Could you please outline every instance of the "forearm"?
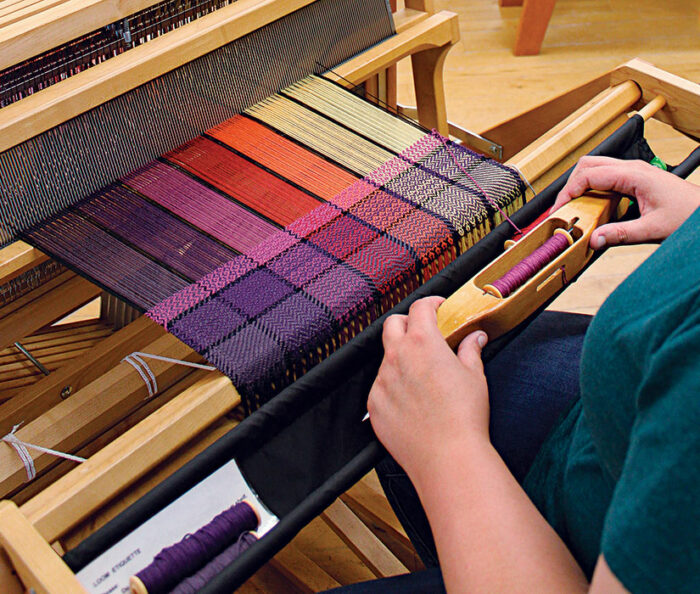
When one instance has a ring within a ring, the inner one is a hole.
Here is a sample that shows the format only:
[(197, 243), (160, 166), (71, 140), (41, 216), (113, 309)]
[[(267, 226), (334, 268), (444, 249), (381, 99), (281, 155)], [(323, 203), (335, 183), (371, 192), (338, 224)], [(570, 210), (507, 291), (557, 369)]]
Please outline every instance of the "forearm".
[(566, 592), (587, 591), (588, 585), (581, 570), (562, 541), (540, 514), (510, 473), (498, 454), (486, 440), (477, 440), (454, 452), (450, 452), (429, 467), (418, 470), (413, 478), (433, 530), (446, 587), (451, 592), (509, 591)]

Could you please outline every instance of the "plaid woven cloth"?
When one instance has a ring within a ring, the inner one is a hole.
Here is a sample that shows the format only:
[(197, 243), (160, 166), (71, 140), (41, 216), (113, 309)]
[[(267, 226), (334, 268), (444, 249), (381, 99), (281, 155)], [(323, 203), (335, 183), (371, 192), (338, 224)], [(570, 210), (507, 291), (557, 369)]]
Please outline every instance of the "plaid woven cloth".
[(28, 230), (26, 239), (147, 314), (202, 355), (233, 380), (249, 413), (350, 339), (469, 248), (522, 200), (522, 182), (514, 171), (388, 113), (321, 78), (313, 76), (296, 83), (125, 176)]
[(277, 393), (450, 262), (463, 250), (465, 236), (477, 237), (491, 227), (498, 212), (484, 194), (506, 209), (522, 195), (522, 184), (516, 172), (430, 133), (382, 166), (284, 227), (269, 234), (262, 242), (152, 307), (146, 314), (197, 351), (233, 380), (249, 413)]

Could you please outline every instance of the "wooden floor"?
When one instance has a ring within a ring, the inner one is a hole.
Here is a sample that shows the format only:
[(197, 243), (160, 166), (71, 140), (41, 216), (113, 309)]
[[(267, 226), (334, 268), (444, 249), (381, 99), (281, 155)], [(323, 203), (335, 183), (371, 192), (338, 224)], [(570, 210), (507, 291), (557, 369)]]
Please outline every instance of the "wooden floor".
[[(448, 113), (451, 120), (476, 132), (481, 132), (564, 91), (597, 76), (631, 58), (640, 57), (681, 76), (700, 82), (700, 0), (558, 0), (540, 56), (514, 58), (511, 50), (521, 8), (498, 8), (498, 0), (435, 0), (436, 8), (459, 12), (462, 40), (450, 53), (445, 68)], [(654, 250), (654, 245), (620, 247), (611, 249), (553, 304), (552, 309), (593, 314), (611, 291)], [(345, 584), (371, 578), (372, 574), (321, 520), (315, 520), (291, 543), (296, 553), (313, 560), (316, 568), (321, 568), (320, 582)], [(679, 161), (697, 145), (660, 124), (651, 122), (647, 134), (656, 153), (671, 163)], [(247, 583), (244, 590), (254, 592), (286, 592), (297, 588), (268, 566)], [(405, 105), (415, 105), (409, 66), (404, 64), (399, 67), (399, 101)], [(361, 486), (379, 493), (376, 477), (369, 476)], [(700, 173), (693, 177), (700, 184)]]
[[(435, 0), (435, 10), (448, 10), (459, 14), (461, 41), (449, 53), (445, 66), (445, 80), (449, 118), (464, 126), (480, 132), (516, 114), (536, 106), (565, 89), (572, 88), (634, 57), (639, 57), (695, 82), (700, 79), (700, 0), (557, 0), (539, 56), (513, 57), (512, 50), (521, 7), (499, 8), (497, 0)], [(399, 96), (402, 103), (413, 105), (414, 101), (408, 64), (402, 64), (399, 76)]]

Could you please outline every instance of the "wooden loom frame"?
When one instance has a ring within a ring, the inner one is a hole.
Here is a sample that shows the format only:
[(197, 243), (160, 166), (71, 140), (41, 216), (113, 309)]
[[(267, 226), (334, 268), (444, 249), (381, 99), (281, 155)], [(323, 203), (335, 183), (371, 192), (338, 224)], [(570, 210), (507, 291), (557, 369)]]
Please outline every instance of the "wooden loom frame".
[[(105, 420), (143, 403), (145, 386), (127, 365), (118, 365), (122, 357), (136, 349), (181, 359), (199, 359), (198, 355), (146, 318), (140, 318), (94, 347), (88, 363), (71, 363), (0, 408), (2, 420), (25, 418), (30, 422), (17, 433), (22, 438), (50, 442), (70, 451), (104, 431)], [(233, 5), (205, 17), (0, 111), (2, 151), (108, 99), (264, 24), (308, 4), (313, 0), (242, 0)], [(153, 412), (126, 436), (134, 447), (124, 448), (120, 439), (101, 449), (92, 471), (84, 465), (76, 470), (86, 473), (87, 482), (68, 488), (57, 515), (42, 526), (45, 534), (62, 533), (84, 515), (86, 501), (69, 493), (74, 489), (87, 495), (95, 510), (170, 454), (238, 405), (241, 400), (229, 380), (218, 372), (203, 374), (168, 364), (151, 364), (162, 390), (138, 414)], [(430, 0), (408, 0), (405, 8), (394, 15), (397, 35), (337, 67), (332, 78), (345, 87), (367, 80), (408, 55), (420, 71), (415, 82), (423, 124), (447, 132), (442, 81), (443, 58), (460, 36), (455, 15), (445, 12), (435, 14)], [(110, 0), (82, 1), (41, 0), (25, 8), (33, 14), (4, 26), (0, 2), (0, 33), (7, 34), (0, 42), (0, 67), (21, 61), (43, 50), (153, 4), (156, 0), (117, 1), (117, 14)], [(81, 586), (37, 532), (26, 536), (26, 512), (8, 501), (0, 503), (0, 517), (9, 539), (0, 536), (0, 542), (11, 563), (0, 563), (0, 587), (9, 591), (18, 585), (10, 570), (13, 565), (24, 584), (40, 591), (77, 591)], [(0, 320), (0, 343), (4, 346), (76, 309), (100, 293), (92, 283), (66, 272), (47, 289), (36, 291)], [(343, 502), (337, 501), (325, 519), (338, 533), (365, 531), (363, 539), (373, 548), (376, 559), (364, 558), (376, 571), (389, 574), (405, 567), (378, 542)], [(47, 259), (43, 253), (17, 241), (0, 252), (0, 282), (6, 282)], [(20, 484), (22, 477), (12, 456), (2, 461), (4, 493)], [(398, 533), (386, 506), (365, 507), (366, 518)], [(100, 446), (129, 425), (124, 421), (95, 440)], [(287, 550), (283, 556), (288, 568), (304, 560)], [(36, 458), (38, 470), (55, 461)], [(410, 557), (406, 540), (397, 544)], [(374, 495), (360, 492), (360, 499), (373, 500)], [(62, 402), (67, 387), (71, 398)], [(35, 418), (37, 410), (48, 412)], [(174, 401), (157, 408), (171, 397)], [(39, 481), (53, 475), (53, 469)]]
[[(102, 343), (95, 358), (98, 362), (88, 368), (72, 366), (53, 375), (53, 381), (47, 382), (0, 407), (0, 429), (7, 433), (11, 428), (10, 419), (24, 419), (26, 424), (16, 435), (30, 443), (38, 438), (57, 449), (74, 450), (99, 433), (105, 417), (112, 418), (118, 410), (131, 410), (147, 396), (145, 387), (126, 365), (117, 365), (124, 355), (139, 349), (158, 355), (180, 359), (200, 360), (196, 353), (145, 317)], [(92, 107), (100, 98), (98, 92), (106, 82), (118, 86), (100, 99), (105, 100), (196, 57), (217, 43), (221, 45), (231, 38), (221, 39), (220, 30), (203, 17), (190, 25), (181, 28), (10, 106), (0, 111), (0, 129), (5, 130), (4, 149), (44, 131), (47, 122), (36, 114), (46, 114), (58, 104), (66, 106), (66, 95), (75, 97), (68, 112), (55, 111), (50, 123), (56, 124)], [(442, 85), (442, 65), (446, 54), (459, 37), (456, 15), (445, 12), (431, 14), (431, 2), (406, 2), (406, 8), (395, 15), (397, 35), (339, 66), (332, 76), (338, 83), (348, 86), (360, 83), (409, 55), (422, 73), (415, 81), (423, 122), (445, 132), (447, 128)], [(55, 281), (57, 288), (40, 296), (0, 319), (0, 348), (4, 348), (41, 327), (53, 322), (97, 296), (100, 291), (95, 285), (69, 272)], [(269, 20), (274, 20), (313, 1), (242, 0), (226, 8), (240, 10), (241, 27), (235, 12), (227, 11), (217, 24), (238, 37)], [(46, 259), (46, 255), (19, 240), (0, 252), (0, 281), (5, 282)], [(6, 495), (22, 483), (24, 470), (8, 452), (0, 450), (0, 491)], [(151, 367), (163, 391), (192, 373), (189, 369), (155, 361)], [(41, 18), (39, 23), (29, 23), (30, 33), (55, 29), (53, 22), (45, 23), (45, 14), (36, 14), (31, 19)], [(141, 77), (126, 69), (123, 57), (150, 68)], [(69, 2), (50, 9), (67, 11), (67, 18), (78, 20), (83, 15)], [(79, 22), (82, 34), (104, 23), (104, 19)], [(240, 399), (233, 387), (225, 412), (239, 405)], [(37, 471), (56, 461), (40, 455), (35, 461)], [(185, 39), (198, 46), (196, 51), (182, 53)], [(33, 419), (32, 411), (50, 409), (52, 415)], [(31, 53), (19, 43), (18, 59), (24, 59)], [(176, 55), (177, 62), (164, 65), (163, 54)], [(153, 4), (155, 0), (141, 0), (137, 9)], [(61, 395), (69, 386), (71, 398), (63, 402)], [(114, 394), (114, 400), (95, 397), (102, 393)]]
[[(74, 576), (48, 546), (79, 521), (96, 510), (237, 404), (239, 400), (228, 379), (215, 372), (190, 374), (191, 386), (86, 461), (19, 508), (10, 502), (0, 504), (0, 543), (24, 582), (38, 591), (66, 591), (78, 587)], [(17, 416), (56, 398), (59, 384), (70, 382), (79, 387), (71, 398), (52, 409), (52, 415), (43, 415), (25, 429), (32, 430), (19, 436), (32, 443), (32, 435), (55, 439), (50, 447), (72, 449), (81, 437), (75, 431), (76, 422), (85, 419), (82, 431), (88, 431), (98, 396), (109, 386), (126, 395), (122, 401), (107, 404), (107, 410), (142, 400), (146, 392), (142, 382), (129, 367), (117, 364), (125, 351), (144, 350), (180, 358), (197, 357), (190, 349), (144, 318), (134, 322), (97, 347), (99, 362), (95, 365), (68, 365), (41, 389), (35, 391), (36, 400), (25, 401)], [(412, 30), (416, 37), (404, 35), (400, 44), (375, 48), (343, 65), (341, 75), (357, 83), (414, 51), (414, 65), (428, 67), (428, 74), (415, 80), (425, 123), (433, 118), (440, 130), (446, 123), (440, 73), (445, 54), (456, 39), (456, 21), (442, 12), (440, 18), (416, 11), (417, 2), (410, 3), (399, 35)], [(636, 84), (628, 83), (602, 93), (535, 142), (531, 148), (512, 159), (530, 180), (538, 179), (546, 169), (576, 147), (582, 150), (621, 123), (622, 113), (641, 100)], [(592, 89), (612, 83), (637, 80), (645, 100), (662, 91), (670, 105), (657, 116), (696, 138), (700, 125), (692, 110), (700, 105), (699, 87), (635, 60), (577, 91), (564, 95), (501, 126), (501, 131), (519, 129), (524, 122), (540, 121), (543, 127), (551, 120), (548, 112), (578, 107), (588, 99)], [(174, 385), (184, 372), (169, 365), (152, 364), (162, 386)], [(24, 264), (18, 268), (14, 257), (7, 266), (0, 264), (0, 278), (9, 279), (34, 258), (24, 250)], [(347, 523), (342, 506), (328, 519), (335, 527)], [(503, 144), (514, 153), (521, 148), (522, 139)], [(22, 252), (22, 246), (13, 243), (8, 253)], [(442, 46), (431, 37), (436, 26)], [(390, 563), (379, 571), (392, 571)], [(7, 480), (18, 481), (17, 472)], [(0, 563), (0, 586), (3, 573)]]

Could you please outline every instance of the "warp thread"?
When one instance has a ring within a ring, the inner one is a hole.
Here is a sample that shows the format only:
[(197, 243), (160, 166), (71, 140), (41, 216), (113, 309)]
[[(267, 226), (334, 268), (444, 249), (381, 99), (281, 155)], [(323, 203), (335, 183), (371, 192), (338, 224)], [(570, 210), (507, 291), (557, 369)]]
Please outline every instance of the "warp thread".
[(23, 441), (16, 436), (15, 433), (22, 423), (13, 426), (11, 432), (2, 437), (0, 440), (9, 444), (15, 449), (24, 465), (27, 476), (27, 481), (31, 481), (36, 475), (36, 471), (33, 459), (27, 448), (31, 448), (47, 454), (73, 461), (81, 463), (87, 460), (81, 457), (32, 444)]
[(560, 254), (564, 252), (569, 245), (569, 238), (566, 234), (558, 233), (549, 238), (543, 245), (538, 248), (516, 265), (500, 278), (491, 283), (501, 294), (505, 298), (522, 285), (537, 272), (543, 268)]
[(171, 590), (185, 578), (193, 575), (240, 538), (242, 533), (254, 530), (258, 527), (259, 518), (250, 504), (244, 501), (236, 504), (215, 517), (212, 521), (192, 534), (187, 535), (179, 542), (160, 551), (151, 564), (136, 574), (149, 594), (165, 594)]
[[(518, 226), (514, 223), (504, 210), (498, 205), (497, 201), (492, 198), (488, 194), (480, 185), (477, 181), (459, 162), (453, 153), (450, 145), (450, 141), (442, 136), (437, 130), (433, 129), (432, 134), (441, 140), (453, 162), (467, 178), (471, 180), (477, 188), (484, 196), (491, 206), (498, 210), (507, 222), (514, 228), (517, 233), (522, 234), (522, 232)], [(521, 173), (517, 170), (521, 177), (523, 177)]]
[(508, 163), (508, 167), (516, 171), (519, 175), (522, 180), (530, 190), (534, 197), (537, 193), (534, 188), (529, 181), (525, 176), (521, 170), (515, 165), (511, 163)]
[(230, 546), (217, 556), (194, 575), (184, 580), (173, 589), (170, 594), (195, 594), (243, 553), (257, 541), (257, 536), (251, 532), (244, 532), (235, 543)]
[(185, 366), (212, 371), (217, 368), (209, 365), (200, 364), (157, 355), (141, 352), (134, 352), (122, 359), (122, 362), (127, 362), (137, 371), (146, 384), (149, 399), (158, 393), (158, 386), (156, 377), (148, 365), (142, 358), (148, 358)]

